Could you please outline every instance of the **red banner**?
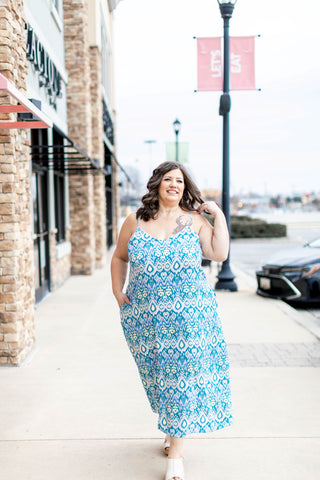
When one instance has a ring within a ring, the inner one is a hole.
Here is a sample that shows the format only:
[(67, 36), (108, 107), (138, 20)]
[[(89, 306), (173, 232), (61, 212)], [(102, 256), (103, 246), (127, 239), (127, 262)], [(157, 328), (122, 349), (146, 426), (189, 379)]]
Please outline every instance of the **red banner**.
[(221, 48), (221, 37), (203, 38), (197, 38), (198, 66), (198, 84), (197, 91), (207, 91), (222, 90), (222, 77), (223, 73), (222, 71)]
[[(198, 91), (223, 91), (223, 68), (222, 37), (205, 37), (203, 38), (197, 38), (198, 66)], [(255, 37), (230, 37), (230, 90), (255, 90), (254, 53), (254, 43)]]
[(255, 80), (254, 57), (255, 53), (254, 49), (255, 41), (255, 37), (230, 37), (230, 90), (255, 90)]

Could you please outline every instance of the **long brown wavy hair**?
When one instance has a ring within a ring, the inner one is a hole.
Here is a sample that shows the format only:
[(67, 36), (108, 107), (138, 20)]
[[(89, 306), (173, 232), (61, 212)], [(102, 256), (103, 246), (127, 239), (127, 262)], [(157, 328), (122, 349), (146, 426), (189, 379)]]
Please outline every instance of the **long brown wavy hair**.
[(150, 219), (155, 219), (159, 209), (158, 192), (159, 186), (164, 175), (168, 172), (172, 170), (178, 169), (182, 172), (185, 186), (182, 198), (181, 199), (179, 205), (184, 211), (195, 211), (195, 203), (199, 204), (203, 203), (199, 190), (182, 164), (175, 162), (163, 162), (158, 167), (153, 170), (153, 173), (148, 182), (147, 185), (148, 192), (141, 198), (142, 206), (136, 211), (136, 219), (140, 218), (144, 221), (148, 221)]

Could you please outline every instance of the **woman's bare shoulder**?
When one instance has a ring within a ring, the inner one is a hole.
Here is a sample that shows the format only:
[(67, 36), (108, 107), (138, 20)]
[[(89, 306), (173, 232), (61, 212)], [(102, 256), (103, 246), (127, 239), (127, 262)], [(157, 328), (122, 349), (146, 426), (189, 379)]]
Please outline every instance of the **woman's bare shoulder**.
[(192, 223), (195, 225), (200, 225), (202, 224), (204, 219), (200, 213), (196, 211), (192, 211), (191, 214)]
[(194, 230), (199, 234), (201, 227), (206, 226), (210, 226), (210, 225), (207, 219), (197, 211), (193, 211), (191, 215), (192, 223)]
[(131, 223), (137, 223), (137, 219), (136, 212), (134, 212), (130, 213), (127, 217), (126, 220)]
[(123, 228), (128, 231), (132, 231), (133, 234), (133, 232), (136, 228), (137, 227), (137, 223), (136, 212), (131, 212), (126, 218), (123, 224), (122, 228)]
[(197, 233), (199, 233), (200, 227), (199, 219), (200, 215), (196, 211), (192, 211), (191, 214), (190, 219), (190, 223), (189, 223), (193, 230)]

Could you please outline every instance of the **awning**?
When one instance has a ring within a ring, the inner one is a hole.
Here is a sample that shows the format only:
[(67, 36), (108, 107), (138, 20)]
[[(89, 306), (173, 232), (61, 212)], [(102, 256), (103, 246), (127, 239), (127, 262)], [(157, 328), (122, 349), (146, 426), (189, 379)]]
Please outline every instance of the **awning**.
[[(119, 162), (113, 153), (111, 153), (111, 155), (113, 158), (115, 162), (118, 166), (120, 169), (124, 174), (128, 182), (132, 184), (133, 186), (133, 183), (130, 178), (126, 171), (125, 170)], [(105, 166), (104, 168), (106, 168)]]
[[(77, 174), (89, 172), (97, 174), (101, 173), (106, 176), (111, 175), (110, 166), (101, 167), (99, 160), (93, 159), (77, 145), (58, 128), (54, 127), (66, 141), (63, 145), (31, 145), (32, 160), (41, 167), (46, 169)], [(4, 75), (0, 73), (0, 90), (5, 92), (17, 100), (18, 104), (0, 105), (0, 113), (29, 113), (33, 116), (32, 120), (20, 120), (12, 121), (0, 120), (0, 129), (27, 128), (53, 128), (53, 122), (34, 104), (23, 95)], [(130, 178), (115, 156), (111, 153), (114, 160), (125, 175), (128, 181), (132, 183)]]
[[(89, 171), (93, 174), (101, 173), (106, 176), (112, 175), (112, 165), (106, 165), (101, 168), (99, 160), (90, 157), (68, 137), (58, 129), (57, 129), (68, 143), (64, 143), (63, 145), (31, 145), (32, 160), (39, 166), (47, 170), (52, 170), (60, 172), (65, 172), (69, 174), (77, 174), (85, 173)], [(114, 154), (111, 153), (112, 158), (124, 174), (128, 182), (132, 184), (132, 182), (128, 174), (118, 161)]]
[(18, 104), (0, 105), (0, 112), (5, 113), (30, 113), (36, 118), (29, 121), (4, 121), (0, 120), (0, 129), (25, 128), (52, 128), (52, 121), (20, 92), (5, 76), (0, 73), (0, 91), (6, 92), (18, 101)]
[(90, 172), (94, 174), (102, 173), (104, 175), (108, 175), (108, 172), (100, 166), (99, 160), (93, 159), (84, 151), (79, 147), (58, 128), (54, 126), (55, 130), (65, 139), (64, 144), (50, 145), (42, 145), (32, 144), (31, 147), (32, 161), (40, 167), (50, 170), (72, 174), (80, 174)]

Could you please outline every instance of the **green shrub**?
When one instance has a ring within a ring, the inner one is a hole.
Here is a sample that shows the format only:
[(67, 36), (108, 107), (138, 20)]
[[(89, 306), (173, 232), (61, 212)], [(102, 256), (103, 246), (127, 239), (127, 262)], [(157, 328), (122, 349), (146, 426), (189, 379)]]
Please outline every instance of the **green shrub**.
[(253, 219), (249, 217), (241, 218), (243, 217), (232, 216), (230, 220), (231, 220), (231, 239), (242, 238), (267, 238), (282, 237), (286, 236), (286, 225), (277, 223), (268, 223), (263, 220), (259, 219)]
[[(268, 223), (265, 221), (260, 219), (252, 218), (248, 216), (236, 216), (232, 215), (230, 218), (231, 228), (231, 239), (244, 238), (266, 238), (285, 237), (287, 233), (286, 229), (286, 225), (277, 223)], [(205, 215), (208, 220), (212, 225), (214, 220), (212, 216)]]

